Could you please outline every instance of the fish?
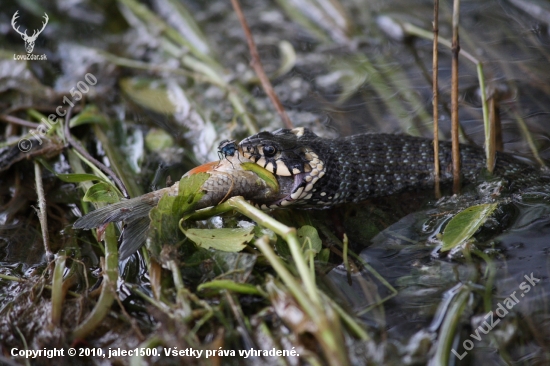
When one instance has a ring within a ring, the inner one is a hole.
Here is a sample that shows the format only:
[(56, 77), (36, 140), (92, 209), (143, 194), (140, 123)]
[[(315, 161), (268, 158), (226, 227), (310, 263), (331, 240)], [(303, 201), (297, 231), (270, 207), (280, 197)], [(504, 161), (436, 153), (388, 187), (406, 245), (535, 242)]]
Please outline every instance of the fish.
[[(291, 179), (277, 179), (269, 172), (243, 156), (242, 150), (237, 150), (231, 155), (226, 154), (220, 161), (209, 162), (194, 168), (183, 175), (182, 179), (201, 173), (207, 173), (209, 176), (200, 188), (204, 194), (195, 206), (196, 210), (218, 205), (230, 198), (236, 196), (242, 196), (258, 205), (279, 200), (283, 197), (293, 183)], [(171, 186), (156, 190), (134, 198), (121, 200), (121, 201), (95, 210), (81, 217), (75, 221), (72, 228), (88, 230), (101, 227), (112, 222), (125, 222), (119, 254), (120, 261), (126, 259), (138, 250), (144, 242), (146, 233), (150, 222), (149, 213), (158, 203), (163, 196), (177, 196), (179, 192), (179, 181)]]

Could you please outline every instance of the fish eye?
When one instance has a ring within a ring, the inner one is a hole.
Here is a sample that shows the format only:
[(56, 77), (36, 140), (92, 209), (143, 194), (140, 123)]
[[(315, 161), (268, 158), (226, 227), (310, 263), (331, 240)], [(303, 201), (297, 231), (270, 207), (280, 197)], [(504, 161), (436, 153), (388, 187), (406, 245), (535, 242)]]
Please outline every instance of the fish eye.
[(270, 145), (265, 145), (263, 148), (263, 152), (266, 158), (267, 157), (272, 157), (276, 154), (277, 150), (274, 146)]

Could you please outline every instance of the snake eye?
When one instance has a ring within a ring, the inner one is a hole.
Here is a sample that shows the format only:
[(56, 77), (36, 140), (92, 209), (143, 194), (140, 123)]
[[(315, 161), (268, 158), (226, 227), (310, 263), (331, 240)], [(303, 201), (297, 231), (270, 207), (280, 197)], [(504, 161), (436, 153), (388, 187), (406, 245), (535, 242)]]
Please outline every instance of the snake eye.
[(277, 150), (274, 146), (270, 145), (267, 145), (263, 147), (263, 152), (265, 157), (272, 157), (276, 154)]

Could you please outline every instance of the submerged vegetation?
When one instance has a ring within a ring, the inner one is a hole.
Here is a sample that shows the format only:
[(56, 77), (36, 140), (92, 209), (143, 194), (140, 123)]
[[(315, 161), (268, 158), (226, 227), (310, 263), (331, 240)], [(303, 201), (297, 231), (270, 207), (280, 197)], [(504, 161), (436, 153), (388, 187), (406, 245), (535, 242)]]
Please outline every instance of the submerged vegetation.
[[(549, 246), (550, 209), (548, 193), (537, 192), (521, 197), (502, 190), (505, 182), (489, 175), (464, 187), (461, 195), (451, 196), (448, 189), (438, 201), (432, 192), (413, 192), (323, 211), (278, 210), (264, 213), (237, 196), (211, 209), (194, 212), (206, 174), (180, 179), (183, 173), (204, 162), (220, 160), (216, 148), (223, 139), (237, 140), (264, 129), (272, 130), (283, 126), (250, 65), (246, 39), (230, 1), (156, 0), (81, 1), (70, 7), (62, 1), (32, 3), (20, 0), (1, 9), (0, 113), (0, 363), (25, 364), (24, 350), (78, 349), (83, 364), (266, 364), (489, 364), (545, 364), (550, 361)], [(305, 126), (327, 137), (367, 131), (432, 135), (431, 88), (431, 1), (321, 0), (249, 1), (241, 2), (265, 69), (294, 126)], [(550, 8), (543, 4), (492, 0), (462, 4), (460, 46), (472, 57), (459, 63), (461, 140), (483, 146), (483, 116), (488, 117), (500, 133), (496, 148), (531, 156), (542, 168), (550, 156), (547, 122), (550, 91), (547, 43)], [(114, 223), (89, 231), (73, 229), (73, 222), (91, 210), (179, 182), (178, 196), (164, 196), (146, 219), (145, 245), (134, 255), (119, 261), (119, 235), (125, 228)], [(440, 5), (440, 135), (447, 140), (450, 135), (450, 24), (452, 6), (446, 1)], [(17, 10), (20, 28), (37, 29), (45, 12), (50, 20), (36, 40), (34, 55), (46, 54), (47, 60), (23, 61), (24, 43), (8, 24)], [(478, 71), (483, 64), (488, 110), (482, 108)], [(71, 361), (65, 358), (39, 358), (40, 365)], [(130, 356), (122, 351), (139, 348), (144, 351)]]

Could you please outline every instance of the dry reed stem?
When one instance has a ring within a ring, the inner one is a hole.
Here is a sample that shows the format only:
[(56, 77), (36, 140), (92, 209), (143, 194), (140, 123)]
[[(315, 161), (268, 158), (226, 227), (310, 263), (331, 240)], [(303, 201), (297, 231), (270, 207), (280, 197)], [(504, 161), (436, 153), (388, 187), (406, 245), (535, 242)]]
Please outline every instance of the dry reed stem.
[(38, 211), (37, 211), (41, 227), (44, 248), (46, 256), (49, 260), (53, 253), (51, 251), (49, 243), (49, 235), (47, 219), (47, 212), (45, 196), (42, 179), (42, 172), (40, 163), (38, 161), (34, 161), (35, 182), (36, 186), (37, 197), (38, 205)]
[(439, 117), (438, 108), (439, 104), (438, 83), (438, 35), (439, 31), (438, 24), (439, 4), (439, 0), (434, 0), (434, 9), (433, 32), (433, 53), (432, 68), (433, 98), (432, 102), (433, 106), (433, 115), (434, 157), (434, 173), (435, 195), (437, 198), (441, 198), (440, 181), (440, 173), (439, 150), (439, 128), (438, 123)]
[(26, 127), (33, 129), (37, 129), (40, 125), (39, 123), (36, 123), (24, 120), (20, 118), (8, 115), (2, 114), (4, 115), (0, 115), (0, 121), (6, 122), (6, 123), (18, 125)]
[(459, 84), (458, 75), (460, 45), (459, 42), (459, 16), (460, 0), (454, 0), (453, 4), (452, 27), (453, 31), (452, 38), (452, 74), (451, 97), (451, 126), (452, 148), (453, 174), (453, 191), (455, 194), (460, 192), (460, 165), (459, 130), (458, 99), (458, 88)]
[(279, 99), (275, 93), (270, 81), (264, 70), (254, 41), (250, 30), (239, 3), (238, 0), (231, 0), (232, 5), (238, 17), (246, 37), (251, 56), (250, 66), (252, 66), (258, 77), (266, 94), (268, 95), (284, 124), (288, 128), (293, 128), (293, 125)]

